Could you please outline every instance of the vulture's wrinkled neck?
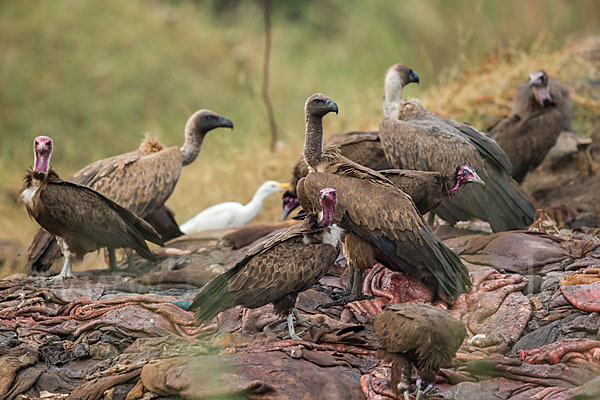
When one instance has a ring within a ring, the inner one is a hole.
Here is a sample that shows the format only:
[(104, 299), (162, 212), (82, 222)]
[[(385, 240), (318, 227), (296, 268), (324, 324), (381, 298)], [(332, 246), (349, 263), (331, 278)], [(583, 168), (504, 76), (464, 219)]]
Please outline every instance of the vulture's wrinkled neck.
[(40, 173), (45, 175), (48, 173), (49, 163), (51, 157), (51, 153), (49, 152), (45, 152), (40, 154), (34, 153), (34, 170), (36, 173)]
[(460, 182), (457, 178), (454, 186), (449, 190), (449, 194), (451, 195), (455, 193), (459, 190), (461, 185), (460, 186)]
[(186, 126), (185, 136), (185, 140), (184, 145), (180, 148), (183, 156), (183, 167), (191, 163), (196, 159), (200, 152), (202, 143), (206, 135), (206, 131), (199, 128), (188, 123)]
[(402, 101), (402, 91), (404, 84), (399, 75), (396, 72), (392, 71), (386, 75), (384, 86), (383, 107), (383, 112), (386, 117), (396, 119), (398, 115), (399, 107)]
[(447, 176), (446, 180), (445, 178), (447, 194), (449, 195), (453, 195), (455, 193), (460, 189), (461, 185), (456, 172), (453, 173)]
[(305, 113), (306, 125), (306, 132), (303, 156), (305, 161), (309, 167), (316, 170), (317, 166), (322, 163), (322, 142), (323, 132), (322, 117), (315, 116), (309, 113)]
[(330, 199), (326, 199), (321, 201), (322, 210), (319, 214), (319, 225), (324, 227), (325, 226), (329, 226), (333, 223), (335, 214), (335, 207), (336, 203)]

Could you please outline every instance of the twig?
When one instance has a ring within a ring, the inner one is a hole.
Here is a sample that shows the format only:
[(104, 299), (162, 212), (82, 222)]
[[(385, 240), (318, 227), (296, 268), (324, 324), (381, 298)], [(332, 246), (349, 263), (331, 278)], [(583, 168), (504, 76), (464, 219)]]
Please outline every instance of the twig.
[(271, 139), (270, 148), (271, 152), (275, 152), (276, 148), (278, 134), (272, 105), (270, 99), (268, 90), (269, 84), (269, 65), (270, 59), (271, 37), (271, 27), (268, 0), (261, 0), (264, 15), (265, 31), (265, 47), (264, 52), (263, 75), (262, 97), (267, 109), (271, 134)]

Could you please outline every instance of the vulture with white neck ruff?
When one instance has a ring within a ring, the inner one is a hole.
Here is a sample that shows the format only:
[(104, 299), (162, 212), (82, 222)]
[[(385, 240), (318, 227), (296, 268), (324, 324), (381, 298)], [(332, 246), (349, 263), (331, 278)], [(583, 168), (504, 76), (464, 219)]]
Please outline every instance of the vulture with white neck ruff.
[(446, 198), (434, 211), (441, 217), (453, 225), (458, 221), (476, 218), (489, 222), (494, 232), (524, 228), (534, 221), (536, 210), (526, 195), (511, 178), (511, 162), (495, 141), (467, 124), (442, 118), (430, 112), (417, 100), (401, 101), (402, 88), (405, 84), (406, 66), (398, 64), (389, 68), (386, 74), (383, 107), (385, 117), (381, 120), (379, 128), (380, 139), (387, 158), (394, 168), (430, 171), (448, 175), (453, 173), (457, 165), (468, 164), (480, 177), (486, 185), (470, 185), (454, 195)]
[(250, 202), (245, 205), (237, 202), (226, 202), (214, 205), (202, 211), (192, 218), (181, 225), (181, 231), (187, 234), (198, 232), (211, 229), (221, 229), (242, 227), (250, 223), (258, 214), (262, 209), (264, 200), (269, 196), (277, 192), (289, 189), (290, 185), (286, 183), (281, 183), (271, 180), (265, 182), (258, 188)]
[[(147, 136), (137, 150), (97, 161), (83, 168), (72, 176), (69, 181), (92, 188), (139, 216), (148, 220), (159, 232), (165, 241), (181, 234), (171, 213), (164, 204), (174, 190), (183, 167), (193, 162), (200, 152), (202, 143), (207, 133), (212, 130), (221, 127), (233, 128), (232, 121), (209, 110), (198, 110), (188, 120), (185, 127), (185, 142), (181, 148), (175, 146), (166, 148), (156, 139)], [(28, 250), (29, 273), (45, 271), (50, 268), (53, 262), (61, 256), (60, 249), (53, 236), (41, 229), (34, 238)], [(116, 260), (113, 249), (108, 248), (110, 269), (116, 268)]]
[(71, 278), (72, 263), (79, 260), (87, 253), (104, 247), (113, 248), (132, 248), (142, 257), (152, 261), (156, 260), (144, 240), (148, 240), (162, 246), (163, 242), (154, 229), (146, 222), (108, 198), (88, 187), (61, 180), (57, 174), (49, 168), (53, 145), (51, 138), (39, 135), (34, 141), (34, 170), (29, 172), (24, 178), (24, 184), (20, 192), (20, 197), (25, 204), (28, 212), (45, 230), (56, 237), (57, 242), (65, 256), (65, 264), (57, 279)]
[[(548, 152), (556, 143), (562, 129), (568, 129), (572, 115), (572, 105), (567, 87), (555, 82), (552, 87), (545, 71), (536, 71), (530, 74), (529, 84), (524, 87), (520, 86), (514, 100), (513, 113), (499, 121), (488, 130), (510, 159), (513, 167), (512, 176), (517, 182), (522, 182), (526, 175), (539, 166)], [(552, 88), (556, 94), (552, 96)]]
[(454, 297), (467, 291), (470, 286), (467, 270), (458, 257), (433, 235), (424, 222), (410, 197), (396, 187), (381, 174), (351, 161), (341, 155), (336, 148), (322, 147), (322, 119), (328, 112), (338, 112), (337, 104), (323, 94), (317, 93), (308, 99), (305, 106), (306, 130), (304, 157), (310, 172), (298, 182), (297, 193), (302, 206), (308, 212), (314, 212), (318, 206), (314, 200), (320, 187), (336, 187), (344, 195), (336, 208), (336, 222), (346, 231), (344, 251), (352, 271), (351, 283), (353, 299), (361, 296), (362, 268), (373, 265), (371, 258), (375, 250), (389, 268), (408, 273), (433, 285), (447, 296)]
[(340, 250), (339, 242), (343, 232), (334, 222), (335, 209), (338, 199), (336, 190), (328, 187), (317, 192), (314, 200), (320, 204), (319, 210), (308, 214), (302, 222), (284, 230), (260, 243), (254, 247), (227, 272), (215, 278), (200, 290), (189, 309), (196, 309), (196, 319), (201, 323), (210, 320), (219, 313), (237, 305), (242, 305), (249, 308), (257, 308), (273, 302), (276, 314), (287, 318), (290, 337), (299, 339), (295, 333), (292, 317), (292, 311), (300, 323), (302, 323), (295, 308), (296, 299), (299, 293), (308, 289), (320, 280), (338, 257)]

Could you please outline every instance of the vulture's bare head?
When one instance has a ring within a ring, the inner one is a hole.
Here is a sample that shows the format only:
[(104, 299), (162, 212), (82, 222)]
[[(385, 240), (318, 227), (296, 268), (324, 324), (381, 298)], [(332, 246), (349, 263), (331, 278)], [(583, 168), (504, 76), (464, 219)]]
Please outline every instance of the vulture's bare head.
[(321, 226), (329, 226), (333, 223), (335, 215), (335, 210), (337, 202), (337, 193), (335, 189), (331, 188), (327, 188), (320, 190), (319, 200), (322, 210), (322, 217), (320, 223)]
[(336, 103), (327, 96), (320, 93), (316, 93), (309, 97), (305, 104), (305, 111), (306, 115), (312, 117), (321, 118), (330, 112), (334, 112), (338, 115), (338, 107)]
[(462, 165), (457, 168), (456, 175), (457, 185), (463, 186), (469, 183), (476, 183), (480, 184), (485, 185), (485, 183), (479, 176), (474, 169), (467, 165)]
[(289, 189), (282, 195), (282, 209), (281, 220), (286, 220), (290, 213), (300, 205), (299, 200), (296, 195), (294, 195)]
[(230, 119), (220, 115), (210, 110), (203, 109), (195, 112), (188, 120), (186, 124), (186, 137), (188, 134), (198, 134), (203, 135), (214, 129), (222, 127), (233, 129), (233, 123)]
[(548, 87), (548, 77), (545, 71), (539, 70), (531, 73), (529, 77), (529, 81), (528, 85), (532, 88), (536, 101), (543, 107), (548, 107), (554, 104), (549, 92)]
[(52, 152), (53, 146), (53, 142), (51, 138), (47, 136), (39, 136), (34, 139), (34, 144), (33, 148), (34, 154), (34, 172), (46, 173), (48, 172), (49, 164)]

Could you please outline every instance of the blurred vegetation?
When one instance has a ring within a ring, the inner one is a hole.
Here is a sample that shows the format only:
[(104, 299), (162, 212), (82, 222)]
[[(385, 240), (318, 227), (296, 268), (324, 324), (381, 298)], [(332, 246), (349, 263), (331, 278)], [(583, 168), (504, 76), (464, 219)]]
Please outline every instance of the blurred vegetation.
[[(421, 85), (408, 87), (405, 94), (436, 104), (436, 92), (502, 49), (511, 48), (523, 54), (536, 53), (539, 61), (566, 42), (597, 33), (600, 3), (594, 0), (512, 1), (475, 0), (401, 2), (381, 0), (272, 1), (273, 38), (270, 91), (282, 142), (276, 154), (268, 153), (268, 122), (261, 96), (262, 62), (264, 24), (258, 1), (226, 0), (183, 1), (117, 0), (42, 1), (25, 0), (0, 3), (0, 135), (0, 239), (21, 241), (25, 246), (38, 225), (27, 216), (23, 206), (13, 203), (24, 171), (32, 164), (32, 138), (43, 133), (55, 139), (54, 167), (64, 179), (94, 160), (136, 149), (146, 130), (154, 133), (167, 145), (182, 145), (185, 120), (198, 108), (209, 108), (234, 120), (235, 131), (219, 130), (208, 135), (198, 161), (185, 168), (175, 193), (168, 203), (174, 208), (180, 223), (211, 204), (229, 200), (247, 201), (261, 182), (267, 179), (287, 180), (303, 141), (303, 107), (305, 99), (316, 90), (327, 94), (340, 105), (340, 115), (326, 118), (326, 132), (376, 127), (379, 118), (383, 75), (388, 66), (399, 61), (413, 67), (421, 76)], [(279, 214), (279, 197), (270, 198), (261, 220), (274, 220)], [(455, 115), (483, 128), (480, 114)], [(511, 86), (527, 77), (523, 75), (502, 83)]]

